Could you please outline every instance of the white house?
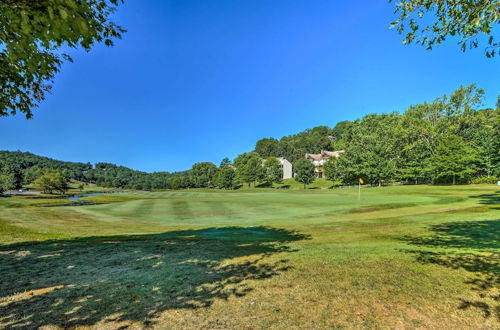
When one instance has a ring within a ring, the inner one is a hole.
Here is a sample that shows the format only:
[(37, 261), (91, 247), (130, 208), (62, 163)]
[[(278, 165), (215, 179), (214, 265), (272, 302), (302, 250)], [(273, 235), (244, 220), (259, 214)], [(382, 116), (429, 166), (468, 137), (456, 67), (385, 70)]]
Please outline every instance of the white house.
[(277, 158), (280, 162), (282, 166), (283, 174), (283, 179), (288, 179), (293, 177), (293, 167), (291, 163), (286, 159), (282, 157), (278, 157), (280, 158)]

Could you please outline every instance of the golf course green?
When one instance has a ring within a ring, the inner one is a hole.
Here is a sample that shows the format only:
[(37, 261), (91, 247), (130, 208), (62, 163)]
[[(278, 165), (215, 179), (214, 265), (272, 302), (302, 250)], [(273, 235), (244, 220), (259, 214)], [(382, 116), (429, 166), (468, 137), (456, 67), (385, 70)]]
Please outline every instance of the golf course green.
[(288, 329), (319, 328), (460, 328), (491, 329), (500, 327), (500, 190), (493, 185), (435, 186), (422, 185), (362, 188), (360, 201), (357, 188), (292, 190), (278, 189), (250, 189), (239, 191), (190, 190), (151, 192), (124, 192), (87, 197), (82, 200), (96, 204), (73, 206), (69, 200), (29, 197), (0, 197), (0, 328), (144, 328), (228, 328), (243, 329), (266, 328)]

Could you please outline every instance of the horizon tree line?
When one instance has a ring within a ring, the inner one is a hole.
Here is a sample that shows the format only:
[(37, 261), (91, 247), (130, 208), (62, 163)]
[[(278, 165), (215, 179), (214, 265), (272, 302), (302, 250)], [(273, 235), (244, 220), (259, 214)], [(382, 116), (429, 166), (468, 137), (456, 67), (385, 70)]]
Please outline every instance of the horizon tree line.
[(43, 173), (50, 171), (59, 171), (66, 179), (96, 184), (100, 186), (143, 190), (199, 188), (235, 189), (245, 184), (249, 187), (259, 184), (272, 187), (274, 183), (281, 183), (282, 173), (278, 157), (286, 158), (293, 163), (296, 180), (306, 185), (314, 181), (314, 166), (306, 165), (304, 157), (305, 153), (317, 153), (323, 150), (345, 150), (341, 157), (329, 159), (324, 166), (326, 178), (334, 185), (356, 184), (360, 177), (369, 184), (378, 185), (394, 182), (418, 184), (445, 184), (493, 182), (500, 176), (500, 95), (495, 109), (483, 109), (484, 91), (474, 84), (460, 87), (450, 95), (440, 96), (433, 101), (410, 106), (406, 111), (378, 114), (369, 114), (357, 120), (339, 122), (332, 128), (320, 126), (278, 139), (264, 138), (256, 142), (255, 150), (240, 154), (232, 161), (226, 157), (219, 166), (209, 162), (195, 163), (190, 170), (175, 173), (163, 172), (147, 173), (108, 163), (98, 163), (93, 166), (89, 163), (64, 162), (27, 153), (0, 151), (0, 192), (9, 189), (15, 189), (31, 184)]

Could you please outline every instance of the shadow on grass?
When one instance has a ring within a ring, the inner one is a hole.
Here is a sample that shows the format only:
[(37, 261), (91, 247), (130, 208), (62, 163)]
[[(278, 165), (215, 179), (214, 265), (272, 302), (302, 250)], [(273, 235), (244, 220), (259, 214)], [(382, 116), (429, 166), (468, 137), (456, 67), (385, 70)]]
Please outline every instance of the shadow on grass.
[(477, 299), (473, 300), (467, 299), (460, 299), (459, 309), (478, 308), (486, 319), (493, 315), (500, 321), (500, 270), (500, 220), (486, 220), (484, 221), (471, 221), (446, 223), (430, 227), (433, 236), (417, 237), (406, 237), (402, 239), (411, 245), (426, 248), (433, 248), (432, 251), (422, 249), (408, 250), (404, 251), (415, 255), (418, 262), (425, 264), (434, 264), (454, 269), (464, 269), (474, 275), (464, 283), (471, 285), (471, 289), (477, 293)]
[(290, 268), (286, 259), (269, 258), (272, 254), (296, 251), (285, 244), (295, 241), (308, 239), (308, 236), (286, 230), (267, 227), (223, 227), (197, 230), (175, 231), (161, 234), (96, 237), (23, 243), (0, 246), (1, 281), (0, 286), (0, 326), (34, 328), (50, 325), (65, 327), (90, 326), (100, 322), (142, 322), (145, 326), (153, 324), (158, 316), (166, 310), (184, 308), (196, 309), (210, 306), (215, 300), (243, 296), (253, 290), (248, 280), (262, 280), (276, 276)]
[(473, 198), (479, 199), (479, 203), (485, 205), (495, 205), (491, 207), (494, 209), (500, 209), (500, 190), (499, 190), (494, 193), (490, 194), (485, 194), (474, 196), (470, 196)]

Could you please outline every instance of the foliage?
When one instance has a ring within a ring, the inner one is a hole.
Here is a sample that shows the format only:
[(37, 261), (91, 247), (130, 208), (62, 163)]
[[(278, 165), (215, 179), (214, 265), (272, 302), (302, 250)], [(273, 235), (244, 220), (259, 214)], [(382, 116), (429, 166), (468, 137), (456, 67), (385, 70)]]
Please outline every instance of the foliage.
[(305, 159), (300, 159), (294, 163), (295, 180), (300, 183), (304, 184), (304, 190), (306, 187), (306, 185), (310, 184), (315, 181), (314, 165), (309, 161)]
[(3, 194), (4, 191), (15, 188), (15, 180), (13, 175), (12, 174), (5, 171), (0, 171), (0, 195)]
[(328, 159), (328, 160), (324, 165), (324, 170), (326, 179), (330, 180), (335, 184), (333, 185), (340, 183), (341, 174), (340, 169), (339, 163), (339, 159), (335, 157), (332, 157)]
[(372, 114), (354, 122), (349, 132), (348, 140), (345, 141), (346, 148), (349, 152), (341, 156), (341, 158), (346, 157), (353, 166), (354, 173), (354, 179), (361, 177), (366, 178), (367, 182), (376, 183), (381, 184), (382, 180), (387, 180), (395, 176), (396, 170), (396, 163), (400, 155), (399, 138), (400, 128), (400, 116), (395, 113), (378, 115)]
[(87, 51), (91, 50), (96, 43), (102, 42), (108, 46), (113, 45), (113, 39), (120, 38), (124, 30), (109, 19), (121, 0), (65, 0), (43, 1), (13, 0), (2, 0), (0, 4), (0, 77), (0, 116), (14, 115), (18, 111), (25, 114), (28, 119), (32, 117), (32, 111), (51, 89), (50, 83), (58, 72), (64, 60), (72, 61), (70, 56), (60, 50), (64, 49), (81, 47)]
[(221, 161), (219, 168), (220, 166), (220, 168), (225, 167), (232, 166), (232, 163), (230, 159), (226, 157)]
[(273, 183), (278, 183), (282, 182), (283, 176), (283, 171), (282, 166), (280, 162), (277, 158), (273, 157), (268, 157), (264, 163), (264, 170), (265, 176), (264, 181), (269, 183), (272, 186)]
[(214, 184), (217, 188), (222, 189), (234, 189), (235, 187), (235, 178), (236, 174), (234, 169), (232, 167), (228, 166), (222, 166), (217, 172), (214, 177)]
[(267, 139), (267, 138), (257, 141), (255, 151), (261, 158), (274, 157), (281, 157), (285, 158), (292, 163), (304, 157), (304, 153), (318, 153), (322, 150), (331, 150), (333, 147), (332, 138), (334, 133), (338, 135), (342, 133), (326, 126), (319, 126), (294, 135), (286, 136), (278, 140), (271, 138)]
[(265, 138), (258, 141), (257, 142), (255, 148), (255, 152), (259, 154), (263, 159), (276, 155), (279, 151), (279, 141), (273, 138)]
[(253, 183), (263, 178), (263, 170), (262, 163), (258, 154), (254, 153), (246, 153), (240, 155), (235, 159), (234, 163), (236, 167), (236, 175), (237, 181), (243, 183), (247, 183), (249, 187)]
[(496, 177), (492, 176), (486, 176), (484, 177), (478, 177), (471, 180), (471, 183), (474, 184), (495, 184), (500, 180)]
[(444, 177), (452, 177), (452, 183), (456, 184), (456, 177), (459, 177), (466, 181), (474, 171), (473, 165), (476, 159), (473, 150), (465, 144), (465, 143), (459, 136), (453, 135), (440, 137), (437, 148), (432, 160), (432, 171), (434, 174), (434, 178), (437, 179)]
[(201, 162), (193, 165), (191, 171), (192, 180), (195, 187), (200, 188), (207, 187), (211, 187), (213, 183), (213, 178), (217, 170), (217, 166), (212, 163), (208, 162)]
[(68, 180), (61, 171), (48, 171), (39, 176), (34, 182), (34, 186), (41, 191), (45, 193), (51, 194), (54, 192), (58, 192), (63, 195), (68, 189)]
[[(303, 159), (305, 153), (318, 153), (322, 150), (346, 150), (339, 159), (333, 159), (325, 164), (326, 176), (337, 184), (355, 184), (360, 177), (372, 185), (398, 181), (405, 183), (453, 183), (453, 177), (459, 182), (464, 183), (481, 176), (500, 176), (500, 101), (495, 109), (483, 108), (484, 91), (474, 84), (469, 86), (462, 86), (449, 95), (440, 96), (433, 101), (410, 106), (406, 111), (383, 114), (370, 114), (356, 120), (340, 122), (332, 128), (319, 126), (294, 135), (286, 136), (279, 139), (263, 139), (257, 142), (256, 151), (240, 154), (234, 160), (234, 174), (232, 185), (228, 180), (222, 186), (225, 190), (240, 184), (271, 182), (269, 174), (276, 179), (278, 171), (276, 166), (269, 172), (263, 162), (262, 154), (276, 152), (268, 157), (283, 157), (292, 162)], [(13, 177), (16, 189), (32, 183), (36, 177), (47, 170), (60, 170), (69, 179), (101, 186), (142, 190), (177, 189), (220, 186), (215, 177), (222, 168), (233, 166), (226, 157), (218, 170), (214, 164), (206, 162), (195, 164), (191, 170), (174, 173), (163, 172), (147, 173), (108, 163), (98, 163), (94, 165), (87, 163), (64, 162), (34, 155), (29, 153), (0, 151), (0, 169)], [(232, 176), (232, 172), (227, 170), (223, 174), (228, 175), (227, 180)]]
[(399, 0), (396, 6), (395, 13), (400, 16), (396, 21), (391, 23), (391, 27), (395, 27), (400, 34), (405, 34), (404, 44), (416, 43), (430, 49), (441, 44), (449, 37), (457, 37), (461, 50), (465, 51), (469, 48), (477, 48), (481, 38), (486, 38), (488, 46), (484, 49), (487, 57), (492, 57), (500, 53), (500, 45), (493, 35), (494, 28), (500, 21), (500, 2), (496, 0), (482, 0), (478, 1), (460, 0)]

